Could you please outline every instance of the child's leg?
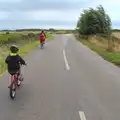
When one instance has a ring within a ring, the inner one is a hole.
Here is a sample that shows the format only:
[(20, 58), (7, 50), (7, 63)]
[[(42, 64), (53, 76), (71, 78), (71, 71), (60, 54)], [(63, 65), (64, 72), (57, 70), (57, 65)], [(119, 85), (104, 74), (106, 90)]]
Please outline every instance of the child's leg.
[(40, 48), (42, 48), (42, 45), (40, 41)]
[(11, 84), (11, 79), (13, 79), (13, 76), (11, 75), (9, 75), (8, 84), (8, 88), (10, 88)]
[(42, 44), (40, 42), (40, 47), (42, 50)]
[(41, 50), (43, 47), (43, 43), (41, 41), (40, 47), (41, 45)]
[(10, 88), (11, 84), (11, 80), (12, 80), (14, 76), (13, 77), (14, 72), (13, 71), (9, 71), (8, 69), (8, 73), (11, 75), (9, 75), (8, 84), (8, 88)]
[(21, 72), (21, 69), (19, 69), (18, 72), (18, 78), (21, 82), (23, 80), (23, 76)]

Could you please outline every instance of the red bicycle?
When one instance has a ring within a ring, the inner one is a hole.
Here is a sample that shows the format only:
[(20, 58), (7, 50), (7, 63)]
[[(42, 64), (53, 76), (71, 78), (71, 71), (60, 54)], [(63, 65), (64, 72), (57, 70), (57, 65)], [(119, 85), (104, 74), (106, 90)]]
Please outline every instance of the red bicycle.
[(14, 74), (11, 74), (11, 83), (9, 87), (10, 89), (10, 96), (13, 100), (14, 99), (16, 95), (16, 91), (17, 87), (19, 87), (20, 86), (22, 81), (23, 81), (23, 78), (21, 72), (21, 63), (20, 65), (20, 71)]

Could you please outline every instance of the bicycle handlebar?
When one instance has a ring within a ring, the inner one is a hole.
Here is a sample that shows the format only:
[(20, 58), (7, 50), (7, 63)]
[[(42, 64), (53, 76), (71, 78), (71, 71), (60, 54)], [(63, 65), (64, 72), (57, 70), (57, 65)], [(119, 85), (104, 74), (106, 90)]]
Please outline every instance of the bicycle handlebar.
[(23, 64), (20, 63), (20, 62), (18, 63), (22, 66), (23, 65), (27, 65), (27, 63)]

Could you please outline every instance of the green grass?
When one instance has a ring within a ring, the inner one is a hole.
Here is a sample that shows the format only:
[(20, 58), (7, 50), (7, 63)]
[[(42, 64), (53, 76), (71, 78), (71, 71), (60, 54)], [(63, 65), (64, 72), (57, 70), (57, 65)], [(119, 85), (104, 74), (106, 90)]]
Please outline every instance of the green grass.
[(0, 40), (6, 40), (7, 42), (8, 38), (15, 38), (20, 36), (16, 34), (12, 34), (6, 35), (1, 34), (0, 36)]
[[(39, 39), (38, 41), (36, 40), (31, 42), (27, 44), (25, 44), (21, 49), (20, 47), (19, 55), (21, 55), (23, 57), (28, 54), (31, 50), (37, 47), (38, 47), (39, 43)], [(9, 53), (8, 48), (5, 47), (1, 49), (4, 49), (6, 52), (0, 56), (0, 75), (4, 73), (5, 73), (5, 72), (7, 69), (7, 65), (5, 63), (5, 59), (6, 57)], [(53, 36), (48, 34), (47, 36), (47, 40), (49, 40), (53, 39)]]
[(47, 36), (47, 40), (51, 40), (55, 37), (53, 35), (48, 33)]
[(72, 29), (71, 31), (65, 30), (61, 30), (54, 32), (57, 34), (71, 34), (72, 33)]
[(120, 53), (118, 52), (109, 52), (104, 48), (102, 48), (91, 42), (89, 41), (91, 40), (81, 40), (82, 43), (86, 45), (92, 50), (94, 51), (101, 56), (106, 60), (110, 62), (111, 62), (116, 65), (120, 65)]

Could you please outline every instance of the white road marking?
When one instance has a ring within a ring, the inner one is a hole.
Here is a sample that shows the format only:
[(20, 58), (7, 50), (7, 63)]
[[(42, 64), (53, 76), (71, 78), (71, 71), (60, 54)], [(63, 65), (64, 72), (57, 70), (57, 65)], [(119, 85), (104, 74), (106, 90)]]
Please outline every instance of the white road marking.
[(66, 69), (69, 70), (70, 70), (70, 69), (67, 59), (64, 48), (63, 50), (63, 55), (65, 63)]
[(87, 120), (85, 116), (85, 113), (83, 111), (79, 111), (80, 120)]

